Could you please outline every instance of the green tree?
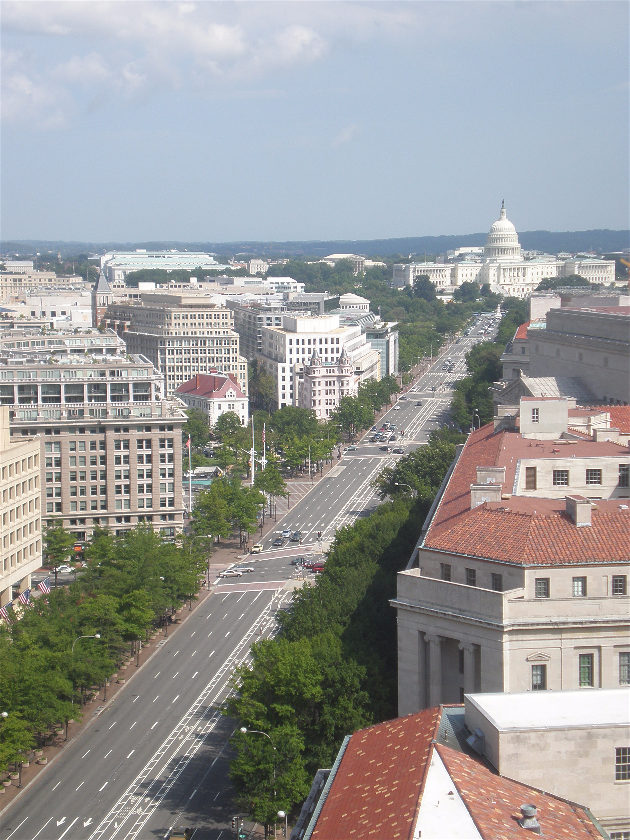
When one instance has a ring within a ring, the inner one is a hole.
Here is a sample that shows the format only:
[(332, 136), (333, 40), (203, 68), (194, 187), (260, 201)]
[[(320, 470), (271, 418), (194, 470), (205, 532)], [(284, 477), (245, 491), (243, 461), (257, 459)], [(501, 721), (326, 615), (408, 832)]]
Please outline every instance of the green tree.
[(573, 274), (565, 277), (560, 277), (546, 278), (541, 281), (536, 288), (536, 291), (554, 290), (559, 288), (586, 287), (595, 286), (598, 284), (592, 284), (585, 278), (577, 274)]
[(465, 282), (456, 288), (453, 294), (453, 300), (464, 302), (475, 302), (480, 295), (480, 286), (475, 282)]
[(210, 487), (200, 493), (195, 507), (193, 511), (193, 532), (198, 535), (212, 535), (218, 540), (229, 537), (232, 531), (230, 506), (229, 505), (229, 485), (224, 478), (213, 481)]
[(436, 293), (435, 286), (431, 281), (427, 275), (419, 275), (415, 280), (412, 288), (413, 296), (431, 302), (436, 300)]
[(367, 428), (373, 423), (373, 410), (370, 405), (356, 398), (347, 396), (341, 398), (339, 404), (333, 413), (333, 422), (339, 423), (345, 433), (351, 438), (360, 430)]
[(184, 444), (190, 435), (192, 448), (198, 448), (203, 447), (208, 441), (210, 437), (210, 432), (207, 415), (200, 410), (195, 408), (186, 410), (187, 420), (182, 429)]
[(57, 526), (46, 529), (44, 537), (45, 551), (48, 562), (54, 572), (56, 585), (57, 579), (57, 571), (58, 567), (68, 560), (72, 553), (75, 540), (74, 536), (61, 526)]

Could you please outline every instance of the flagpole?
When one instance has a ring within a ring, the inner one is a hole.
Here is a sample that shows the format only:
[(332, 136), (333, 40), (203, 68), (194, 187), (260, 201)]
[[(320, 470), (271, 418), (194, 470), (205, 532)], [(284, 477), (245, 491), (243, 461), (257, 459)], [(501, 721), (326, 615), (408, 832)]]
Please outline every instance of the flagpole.
[(263, 447), (263, 452), (261, 464), (264, 471), (266, 467), (266, 423), (263, 423), (262, 441)]
[(189, 485), (189, 521), (192, 516), (192, 480), (191, 457), (191, 437), (189, 433), (188, 440), (188, 447)]
[(255, 486), (254, 485), (255, 471), (255, 449), (254, 426), (254, 419), (252, 415), (252, 438), (251, 461), (251, 487)]

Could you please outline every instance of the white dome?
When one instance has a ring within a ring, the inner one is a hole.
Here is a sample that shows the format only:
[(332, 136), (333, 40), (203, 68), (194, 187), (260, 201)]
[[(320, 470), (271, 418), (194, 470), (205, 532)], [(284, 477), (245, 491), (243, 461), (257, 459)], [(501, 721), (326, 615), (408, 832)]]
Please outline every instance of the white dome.
[(484, 251), (485, 260), (516, 260), (521, 259), (521, 251), (517, 233), (513, 224), (507, 217), (504, 202), (502, 204), (499, 219), (492, 224)]

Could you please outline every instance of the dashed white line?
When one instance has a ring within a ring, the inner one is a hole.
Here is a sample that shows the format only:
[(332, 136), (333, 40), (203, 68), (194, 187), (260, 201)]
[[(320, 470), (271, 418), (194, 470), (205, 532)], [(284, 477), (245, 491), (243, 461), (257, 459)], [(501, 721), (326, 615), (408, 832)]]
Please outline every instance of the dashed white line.
[(215, 651), (214, 649), (213, 651), (212, 651), (208, 654), (208, 658), (212, 657), (214, 655)]
[(132, 749), (128, 755), (127, 754), (126, 759), (129, 759), (131, 756), (135, 751), (135, 749)]
[(85, 780), (83, 780), (75, 790), (76, 791), (78, 791), (81, 786), (85, 783)]
[(242, 613), (238, 620), (242, 620), (245, 614), (244, 612), (243, 615)]
[(159, 676), (161, 672), (159, 671), (154, 675), (154, 679), (155, 679)]
[(138, 700), (140, 695), (136, 695), (132, 701), (132, 703), (134, 703)]
[(158, 721), (156, 721), (151, 727), (150, 729), (152, 730), (158, 725)]
[(199, 672), (197, 671), (195, 672), (194, 672), (191, 678), (192, 679), (194, 679), (197, 675)]
[(178, 649), (177, 651), (173, 653), (174, 658), (176, 656), (177, 656), (180, 651)]
[(157, 695), (152, 702), (153, 703), (157, 701), (159, 697), (159, 695)]
[(137, 722), (138, 721), (134, 722), (130, 727), (130, 730), (134, 728)]
[(192, 632), (190, 637), (192, 638), (196, 633), (196, 631), (194, 631)]
[(107, 786), (108, 782), (107, 781), (100, 787), (98, 792), (100, 792)]
[(179, 672), (177, 672), (173, 675), (172, 679), (174, 679), (178, 676)]
[(113, 728), (115, 726), (117, 722), (115, 721), (107, 728), (109, 729)]
[(53, 792), (61, 783), (61, 781), (59, 781), (52, 789)]
[(172, 704), (176, 702), (176, 701), (179, 697), (180, 695), (178, 694), (171, 702)]
[(225, 635), (225, 638), (227, 638), (230, 634), (231, 631), (227, 631)]
[(197, 651), (196, 649), (191, 653), (191, 657), (195, 655)]
[[(110, 749), (103, 757), (104, 758), (106, 758), (113, 750), (114, 749)], [(54, 791), (54, 788), (53, 789)]]
[(89, 749), (84, 753), (85, 754), (80, 757), (83, 758), (90, 752), (90, 749)]

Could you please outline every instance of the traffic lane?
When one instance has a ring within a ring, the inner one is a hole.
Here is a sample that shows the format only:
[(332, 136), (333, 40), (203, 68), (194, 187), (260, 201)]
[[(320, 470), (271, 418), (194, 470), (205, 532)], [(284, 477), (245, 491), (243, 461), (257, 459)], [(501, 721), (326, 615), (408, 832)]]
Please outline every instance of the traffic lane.
[[(200, 689), (193, 687), (192, 663), (195, 658), (191, 655), (188, 669), (189, 683), (184, 673), (173, 687), (163, 680), (165, 668), (154, 668), (133, 686), (134, 692), (129, 694), (131, 687), (124, 689), (98, 720), (96, 726), (86, 731), (80, 740), (72, 742), (56, 762), (55, 784), (51, 787), (36, 783), (21, 796), (19, 812), (31, 814), (30, 826), (39, 812), (42, 817), (37, 830), (42, 831), (46, 825), (51, 837), (56, 837), (56, 829), (68, 836), (85, 837), (85, 829), (98, 819), (107, 802), (122, 790), (141, 764), (148, 760), (149, 754), (164, 735), (164, 726), (156, 726), (161, 721), (169, 732), (172, 728), (173, 704), (177, 708), (193, 702)], [(241, 604), (242, 598), (232, 598), (232, 611), (238, 611), (239, 621), (250, 617), (250, 623), (256, 620), (260, 611), (253, 604), (262, 595), (264, 603), (268, 603), (272, 593), (252, 593), (247, 609), (243, 610)], [(208, 652), (210, 657), (216, 652), (218, 663), (232, 645), (228, 640), (230, 633), (223, 627), (217, 635), (216, 647)], [(159, 715), (155, 700), (155, 684), (163, 683), (162, 699), (167, 705)], [(172, 649), (161, 658), (176, 660)], [(33, 837), (26, 826), (26, 833), (14, 836)], [(147, 705), (151, 704), (149, 717), (143, 707)], [(217, 599), (225, 607), (225, 596)], [(91, 804), (88, 810), (84, 808), (86, 800)], [(191, 690), (181, 692), (189, 684)]]

